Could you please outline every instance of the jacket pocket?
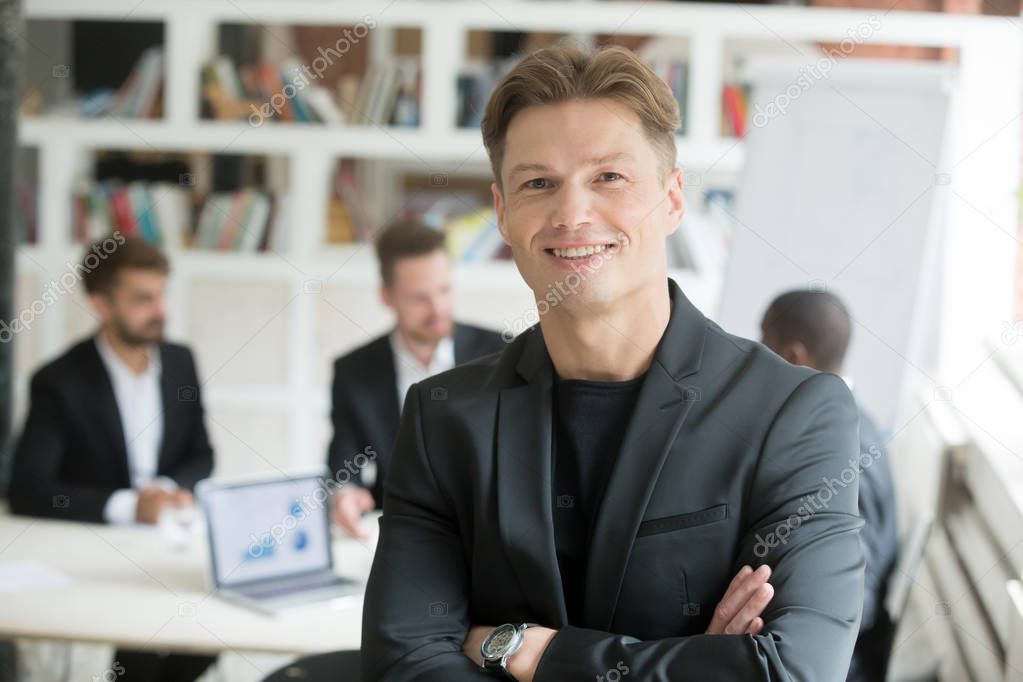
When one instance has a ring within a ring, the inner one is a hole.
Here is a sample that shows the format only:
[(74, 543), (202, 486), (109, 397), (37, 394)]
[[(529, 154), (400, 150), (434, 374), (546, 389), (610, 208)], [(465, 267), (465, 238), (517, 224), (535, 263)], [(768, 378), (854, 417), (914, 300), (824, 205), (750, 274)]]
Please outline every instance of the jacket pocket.
[(637, 533), (637, 537), (669, 532), (703, 525), (727, 519), (727, 504), (721, 504), (701, 510), (662, 518), (648, 520), (641, 523)]

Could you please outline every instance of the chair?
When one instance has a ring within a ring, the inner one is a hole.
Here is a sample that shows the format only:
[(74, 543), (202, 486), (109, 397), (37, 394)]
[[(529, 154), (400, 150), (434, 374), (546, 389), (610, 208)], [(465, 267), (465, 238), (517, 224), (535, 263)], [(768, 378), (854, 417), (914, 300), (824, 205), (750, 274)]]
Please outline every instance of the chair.
[(265, 678), (263, 682), (293, 682), (297, 680), (305, 682), (357, 682), (361, 679), (360, 666), (360, 650), (346, 650), (304, 657), (284, 666)]
[[(884, 609), (891, 625), (890, 638), (886, 645), (890, 656), (896, 632), (905, 612), (909, 600), (909, 596), (920, 569), (933, 523), (933, 519), (929, 516), (916, 521), (904, 540), (895, 566), (889, 579), (887, 594), (884, 604)], [(895, 674), (889, 666), (887, 677), (887, 682), (930, 682), (938, 679), (937, 674), (939, 663), (937, 659), (933, 659), (912, 671), (902, 670)]]

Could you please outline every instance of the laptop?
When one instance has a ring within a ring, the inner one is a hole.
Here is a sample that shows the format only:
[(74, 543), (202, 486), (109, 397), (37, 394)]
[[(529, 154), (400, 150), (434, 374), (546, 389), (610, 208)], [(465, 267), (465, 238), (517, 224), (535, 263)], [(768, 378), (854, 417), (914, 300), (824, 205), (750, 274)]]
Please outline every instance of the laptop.
[(325, 602), (340, 603), (359, 597), (364, 587), (361, 582), (339, 576), (334, 571), (329, 518), (330, 500), (320, 475), (308, 475), (291, 478), (284, 477), (247, 482), (219, 483), (206, 479), (197, 486), (197, 496), (205, 512), (208, 534), (212, 586), (218, 596), (271, 615), (297, 608)]

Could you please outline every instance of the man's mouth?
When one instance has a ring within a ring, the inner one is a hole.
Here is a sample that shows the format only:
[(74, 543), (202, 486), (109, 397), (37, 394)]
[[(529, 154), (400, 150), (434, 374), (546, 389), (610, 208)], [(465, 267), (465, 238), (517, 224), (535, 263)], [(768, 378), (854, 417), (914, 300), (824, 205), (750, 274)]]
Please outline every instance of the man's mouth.
[(604, 244), (599, 244), (576, 247), (560, 248), (549, 248), (545, 249), (546, 252), (556, 257), (568, 260), (582, 260), (604, 252), (612, 252), (616, 249), (616, 245), (612, 243), (606, 243)]

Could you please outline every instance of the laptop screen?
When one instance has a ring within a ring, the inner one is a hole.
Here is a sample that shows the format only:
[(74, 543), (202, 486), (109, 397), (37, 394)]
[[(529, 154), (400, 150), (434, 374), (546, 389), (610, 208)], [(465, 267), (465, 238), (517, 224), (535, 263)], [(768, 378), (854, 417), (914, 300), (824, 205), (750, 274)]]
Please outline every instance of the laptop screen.
[(318, 477), (309, 477), (220, 486), (213, 483), (202, 490), (200, 496), (206, 513), (214, 577), (217, 587), (233, 586), (254, 581), (286, 577), (331, 567), (328, 509), (330, 502)]

